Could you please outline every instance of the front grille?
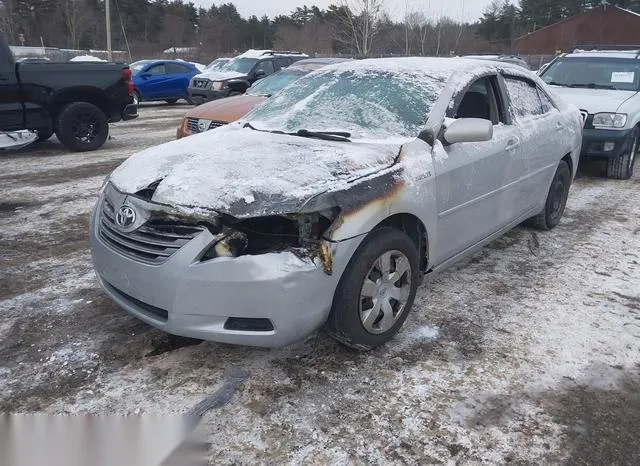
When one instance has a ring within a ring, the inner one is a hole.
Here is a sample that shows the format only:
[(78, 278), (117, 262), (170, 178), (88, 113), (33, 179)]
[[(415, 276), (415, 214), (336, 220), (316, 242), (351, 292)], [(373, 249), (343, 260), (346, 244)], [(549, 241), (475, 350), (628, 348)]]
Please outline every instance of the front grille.
[[(199, 119), (195, 118), (187, 118), (187, 127), (190, 133), (194, 134), (202, 132), (199, 127)], [(210, 130), (227, 124), (227, 122), (217, 121), (211, 121), (207, 129)]]
[(139, 312), (141, 312), (149, 317), (165, 322), (168, 320), (168, 311), (145, 303), (123, 292), (109, 283), (107, 282), (103, 282), (108, 291), (114, 294), (124, 301), (127, 301), (136, 306)]
[(198, 234), (203, 231), (203, 227), (193, 225), (175, 224), (163, 221), (150, 221), (134, 231), (130, 232), (122, 232), (115, 223), (115, 210), (113, 205), (105, 199), (102, 206), (99, 227), (99, 236), (104, 243), (121, 254), (137, 261), (154, 265), (161, 264), (170, 257), (183, 246), (193, 239)]
[(210, 80), (202, 79), (194, 79), (193, 83), (193, 87), (200, 89), (204, 89), (208, 87), (209, 81)]

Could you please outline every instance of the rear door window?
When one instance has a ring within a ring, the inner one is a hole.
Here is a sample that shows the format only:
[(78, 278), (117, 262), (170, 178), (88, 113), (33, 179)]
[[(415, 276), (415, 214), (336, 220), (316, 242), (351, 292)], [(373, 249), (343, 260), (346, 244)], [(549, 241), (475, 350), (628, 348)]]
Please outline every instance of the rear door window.
[(528, 79), (517, 77), (505, 76), (505, 83), (510, 100), (512, 113), (516, 119), (520, 119), (544, 114), (543, 106), (536, 84)]
[(174, 63), (167, 63), (165, 66), (167, 74), (182, 74), (187, 73), (191, 71), (187, 66)]

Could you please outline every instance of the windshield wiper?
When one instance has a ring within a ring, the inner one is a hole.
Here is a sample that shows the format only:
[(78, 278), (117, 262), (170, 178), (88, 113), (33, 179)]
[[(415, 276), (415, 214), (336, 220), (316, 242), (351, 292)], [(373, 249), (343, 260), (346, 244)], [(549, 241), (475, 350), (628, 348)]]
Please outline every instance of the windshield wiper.
[(248, 128), (256, 131), (295, 136), (328, 140), (344, 142), (351, 142), (349, 138), (352, 133), (345, 132), (323, 131), (311, 131), (304, 129), (300, 129), (295, 132), (286, 132), (278, 130), (267, 130), (254, 127), (252, 124), (248, 122), (243, 125), (243, 128)]
[(570, 84), (567, 86), (574, 88), (583, 88), (581, 87), (596, 89), (594, 88), (603, 89), (610, 89), (614, 90), (616, 89), (614, 86), (602, 84), (592, 83), (587, 83), (583, 84), (573, 83), (575, 84)]
[(560, 83), (553, 81), (552, 81), (547, 84), (549, 85), (564, 87), (570, 87), (570, 85), (565, 83)]
[(352, 134), (348, 132), (321, 131), (311, 131), (304, 129), (300, 129), (294, 133), (286, 133), (289, 134), (294, 135), (302, 137), (315, 138), (326, 140), (329, 140), (345, 142), (351, 142), (349, 138)]

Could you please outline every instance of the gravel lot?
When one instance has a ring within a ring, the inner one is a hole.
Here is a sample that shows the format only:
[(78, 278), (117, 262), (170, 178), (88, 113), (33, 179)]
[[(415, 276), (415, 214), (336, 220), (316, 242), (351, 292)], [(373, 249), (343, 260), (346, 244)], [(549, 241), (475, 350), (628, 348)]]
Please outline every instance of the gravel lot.
[(19, 152), (0, 156), (0, 412), (93, 413), (185, 413), (242, 370), (248, 376), (228, 401), (205, 415), (212, 461), (218, 464), (258, 463), (354, 463), (359, 464), (502, 463), (640, 464), (640, 233), (640, 177), (622, 182), (598, 177), (600, 166), (591, 166), (574, 183), (564, 220), (554, 232), (538, 232), (521, 226), (456, 267), (421, 286), (413, 312), (400, 335), (389, 345), (366, 355), (347, 350), (320, 332), (295, 345), (277, 350), (238, 347), (173, 338), (129, 317), (102, 295), (94, 279), (88, 247), (88, 218), (103, 178), (133, 152), (174, 138), (177, 125), (187, 106), (148, 105), (137, 120), (112, 125), (111, 138), (99, 152), (69, 155), (54, 139)]

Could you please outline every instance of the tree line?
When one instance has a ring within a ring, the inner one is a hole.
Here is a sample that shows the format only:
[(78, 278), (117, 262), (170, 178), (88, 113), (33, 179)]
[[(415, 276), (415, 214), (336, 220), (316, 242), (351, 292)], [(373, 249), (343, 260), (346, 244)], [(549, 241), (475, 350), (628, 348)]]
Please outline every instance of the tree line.
[[(482, 17), (474, 23), (465, 23), (444, 16), (435, 17), (427, 12), (407, 7), (401, 18), (391, 18), (385, 10), (385, 0), (338, 0), (326, 9), (303, 5), (287, 15), (242, 18), (233, 2), (214, 4), (207, 9), (182, 0), (111, 0), (111, 26), (114, 49), (129, 50), (134, 59), (158, 56), (168, 48), (189, 48), (195, 52), (193, 58), (206, 59), (241, 52), (249, 48), (300, 50), (310, 54), (326, 55), (373, 56), (408, 55), (442, 55), (506, 51), (514, 38), (600, 4), (601, 0), (495, 0), (485, 11)], [(105, 49), (105, 0), (0, 0), (0, 27), (10, 44), (79, 49)], [(640, 12), (640, 0), (617, 0), (619, 6)]]

